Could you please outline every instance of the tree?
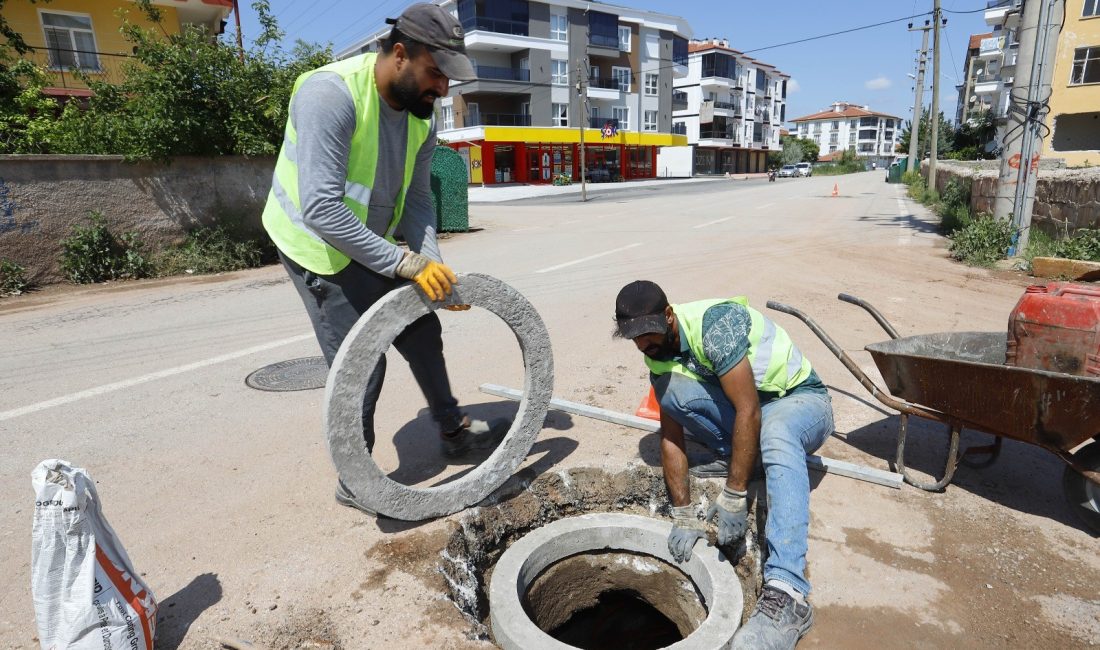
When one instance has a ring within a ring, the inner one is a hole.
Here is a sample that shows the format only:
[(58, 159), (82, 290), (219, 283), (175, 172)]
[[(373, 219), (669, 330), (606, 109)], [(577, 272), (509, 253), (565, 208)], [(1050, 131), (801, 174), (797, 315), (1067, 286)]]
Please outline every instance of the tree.
[(992, 159), (997, 158), (994, 154), (987, 150), (987, 146), (996, 138), (996, 123), (992, 111), (983, 110), (971, 113), (967, 120), (960, 125), (956, 132), (954, 142), (954, 152), (960, 160)]
[[(32, 51), (34, 49), (27, 45), (21, 34), (13, 29), (6, 19), (3, 12), (3, 6), (6, 0), (0, 0), (0, 36), (7, 42), (0, 44), (0, 58), (6, 58), (8, 48), (14, 50), (16, 54), (22, 55)], [(30, 0), (30, 4), (36, 4), (39, 0)], [(0, 66), (4, 66), (5, 62), (0, 59)], [(48, 3), (51, 0), (41, 0)]]
[[(937, 151), (938, 157), (942, 157), (954, 149), (955, 130), (941, 110), (938, 116), (939, 131), (937, 143)], [(930, 111), (926, 108), (922, 114), (918, 146), (918, 156), (923, 159), (930, 155), (931, 143)], [(908, 153), (910, 146), (912, 121), (908, 120), (903, 130), (898, 147), (900, 153)]]
[(780, 164), (787, 165), (791, 165), (802, 162), (803, 154), (803, 148), (796, 138), (788, 138), (785, 139), (780, 157)]

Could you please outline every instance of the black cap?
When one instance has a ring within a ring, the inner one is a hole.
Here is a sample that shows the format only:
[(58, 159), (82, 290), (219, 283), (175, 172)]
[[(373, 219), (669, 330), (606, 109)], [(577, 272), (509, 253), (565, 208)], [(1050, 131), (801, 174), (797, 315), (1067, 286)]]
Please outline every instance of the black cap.
[(668, 326), (664, 312), (669, 305), (666, 295), (658, 285), (650, 281), (640, 280), (626, 285), (620, 291), (616, 299), (615, 320), (617, 324), (616, 336), (632, 339), (645, 334), (666, 332)]
[(410, 38), (427, 46), (436, 65), (449, 79), (459, 81), (469, 81), (477, 78), (474, 68), (466, 54), (464, 42), (464, 30), (456, 18), (438, 5), (427, 3), (418, 3), (409, 6), (397, 19), (387, 18), (386, 22)]

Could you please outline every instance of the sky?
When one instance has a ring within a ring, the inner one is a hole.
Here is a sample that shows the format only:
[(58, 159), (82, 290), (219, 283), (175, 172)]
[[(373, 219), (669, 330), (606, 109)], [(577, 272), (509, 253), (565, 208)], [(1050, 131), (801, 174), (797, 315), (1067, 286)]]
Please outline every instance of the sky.
[[(909, 20), (920, 26), (930, 16), (934, 0), (789, 0), (782, 2), (731, 0), (619, 0), (611, 4), (682, 16), (687, 20), (697, 38), (727, 38), (730, 46), (789, 74), (787, 120), (828, 108), (833, 101), (846, 101), (905, 118), (911, 117), (915, 83), (907, 74), (915, 74), (921, 33), (906, 31)], [(297, 39), (318, 43), (332, 43), (336, 52), (384, 26), (384, 18), (399, 15), (409, 0), (270, 0), (271, 9), (291, 44)], [(989, 31), (983, 16), (986, 0), (941, 0), (948, 24), (941, 32), (941, 63), (940, 106), (948, 120), (954, 119), (957, 97), (955, 85), (961, 81), (969, 35)], [(260, 30), (250, 0), (240, 0), (242, 31), (246, 41)], [(890, 20), (926, 13), (929, 15), (799, 44), (772, 46)], [(931, 35), (928, 73), (923, 104), (931, 104)], [(232, 17), (226, 35), (234, 30)]]

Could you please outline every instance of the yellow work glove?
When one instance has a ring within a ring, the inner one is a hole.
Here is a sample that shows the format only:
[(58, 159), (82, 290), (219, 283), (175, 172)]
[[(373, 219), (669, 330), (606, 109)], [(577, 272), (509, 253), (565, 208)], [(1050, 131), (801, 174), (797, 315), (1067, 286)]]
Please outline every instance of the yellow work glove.
[(444, 300), (452, 291), (452, 285), (457, 284), (457, 278), (450, 268), (421, 254), (408, 252), (398, 265), (395, 272), (397, 276), (414, 281), (423, 290), (428, 297), (434, 301)]

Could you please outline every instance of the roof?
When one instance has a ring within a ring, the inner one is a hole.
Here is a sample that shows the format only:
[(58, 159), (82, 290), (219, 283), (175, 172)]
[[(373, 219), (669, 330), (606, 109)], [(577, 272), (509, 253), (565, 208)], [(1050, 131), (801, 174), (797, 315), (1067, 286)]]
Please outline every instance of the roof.
[(896, 119), (900, 117), (880, 112), (872, 111), (849, 105), (845, 110), (839, 112), (831, 109), (789, 120), (796, 123), (820, 120), (826, 120), (844, 118), (878, 116)]
[(981, 42), (983, 39), (992, 37), (994, 33), (991, 32), (987, 33), (970, 35), (969, 40), (968, 49), (979, 49)]
[(775, 72), (777, 76), (790, 79), (790, 75), (781, 71), (773, 65), (753, 58), (738, 50), (732, 48), (707, 41), (697, 42), (689, 42), (688, 47), (689, 54), (699, 53), (711, 50), (720, 50), (734, 55), (746, 62), (758, 67), (763, 67)]

